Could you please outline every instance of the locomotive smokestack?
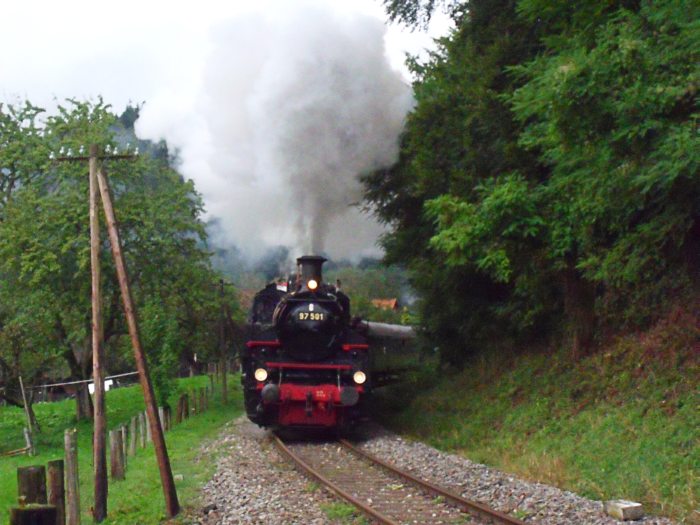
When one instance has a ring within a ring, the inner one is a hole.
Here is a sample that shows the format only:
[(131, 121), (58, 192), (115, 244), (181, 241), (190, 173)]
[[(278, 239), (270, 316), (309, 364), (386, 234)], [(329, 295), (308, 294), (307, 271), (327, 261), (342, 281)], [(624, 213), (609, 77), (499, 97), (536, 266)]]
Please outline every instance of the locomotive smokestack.
[(321, 256), (310, 256), (308, 255), (297, 258), (298, 273), (301, 277), (301, 282), (306, 283), (310, 280), (315, 280), (319, 285), (322, 281), (322, 264), (328, 260)]

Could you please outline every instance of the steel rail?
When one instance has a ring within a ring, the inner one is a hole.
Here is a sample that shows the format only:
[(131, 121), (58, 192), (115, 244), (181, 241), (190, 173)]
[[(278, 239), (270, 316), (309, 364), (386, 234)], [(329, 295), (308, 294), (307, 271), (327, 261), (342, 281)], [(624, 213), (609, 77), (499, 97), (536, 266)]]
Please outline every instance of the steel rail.
[(445, 501), (486, 522), (501, 525), (527, 525), (526, 523), (516, 518), (490, 508), (482, 504), (466, 499), (453, 492), (438, 486), (430, 482), (420, 479), (405, 471), (355, 446), (345, 439), (340, 439), (339, 443), (358, 456), (384, 468), (392, 474), (435, 496), (443, 497)]
[(368, 517), (383, 525), (400, 525), (399, 523), (384, 515), (360, 501), (321, 474), (288, 448), (277, 435), (272, 435), (273, 442), (281, 453), (291, 459), (298, 469), (309, 476), (315, 479), (352, 505), (358, 508)]

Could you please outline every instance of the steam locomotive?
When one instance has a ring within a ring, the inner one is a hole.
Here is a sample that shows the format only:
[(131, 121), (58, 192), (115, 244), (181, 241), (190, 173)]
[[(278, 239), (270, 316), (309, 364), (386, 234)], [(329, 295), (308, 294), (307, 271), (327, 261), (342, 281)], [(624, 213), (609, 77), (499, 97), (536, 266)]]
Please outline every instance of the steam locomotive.
[(244, 392), (245, 408), (249, 419), (261, 426), (293, 428), (329, 428), (341, 430), (352, 427), (362, 413), (362, 405), (371, 387), (367, 339), (350, 325), (350, 299), (337, 288), (322, 280), (322, 266), (326, 259), (319, 256), (303, 256), (297, 259), (297, 277), (293, 291), (289, 292), (273, 284), (258, 292), (254, 298), (250, 316), (249, 338), (241, 357), (241, 380)]

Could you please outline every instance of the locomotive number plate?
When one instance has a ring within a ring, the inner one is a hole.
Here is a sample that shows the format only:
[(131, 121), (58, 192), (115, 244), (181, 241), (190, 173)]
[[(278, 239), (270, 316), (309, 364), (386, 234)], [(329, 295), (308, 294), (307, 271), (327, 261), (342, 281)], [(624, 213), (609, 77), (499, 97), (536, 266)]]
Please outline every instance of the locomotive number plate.
[(298, 312), (297, 316), (298, 320), (303, 321), (324, 321), (325, 317), (324, 313), (320, 312)]

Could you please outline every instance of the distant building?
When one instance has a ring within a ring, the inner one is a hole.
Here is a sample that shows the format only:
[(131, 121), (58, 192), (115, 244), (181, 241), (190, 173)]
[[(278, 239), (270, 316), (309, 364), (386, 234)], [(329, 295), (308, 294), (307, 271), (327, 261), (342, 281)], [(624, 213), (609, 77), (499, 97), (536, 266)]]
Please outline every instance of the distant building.
[(377, 308), (385, 310), (395, 310), (393, 311), (399, 310), (400, 306), (397, 298), (389, 298), (385, 299), (372, 299), (371, 303)]

